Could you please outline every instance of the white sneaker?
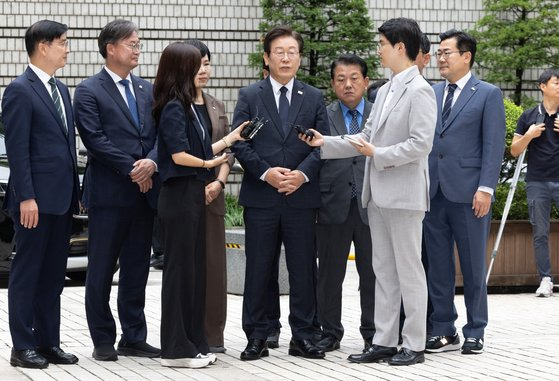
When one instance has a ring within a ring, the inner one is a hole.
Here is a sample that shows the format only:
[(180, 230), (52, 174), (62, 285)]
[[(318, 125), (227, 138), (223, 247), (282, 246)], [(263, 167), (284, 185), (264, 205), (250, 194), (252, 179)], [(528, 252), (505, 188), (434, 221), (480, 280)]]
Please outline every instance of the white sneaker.
[(553, 288), (554, 286), (552, 282), (550, 277), (544, 277), (541, 281), (539, 288), (536, 291), (536, 296), (539, 297), (548, 297), (552, 296), (553, 292)]
[(213, 365), (217, 360), (217, 356), (213, 353), (209, 352), (204, 355), (208, 357), (210, 361), (210, 365)]
[(202, 368), (210, 365), (211, 361), (209, 356), (203, 355), (200, 352), (196, 357), (192, 358), (162, 359), (161, 360), (161, 366), (172, 367), (197, 368)]

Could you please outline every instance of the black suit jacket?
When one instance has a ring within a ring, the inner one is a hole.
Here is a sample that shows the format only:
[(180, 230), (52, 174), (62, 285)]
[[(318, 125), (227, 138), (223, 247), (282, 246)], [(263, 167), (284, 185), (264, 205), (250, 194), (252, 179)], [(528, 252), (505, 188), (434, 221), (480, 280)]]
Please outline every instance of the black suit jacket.
[[(366, 156), (360, 155), (355, 157), (340, 159), (330, 159), (326, 160), (320, 172), (320, 188), (322, 204), (318, 212), (318, 222), (322, 224), (341, 224), (346, 220), (349, 212), (351, 199), (351, 184), (355, 179), (360, 216), (363, 222), (368, 225), (368, 219), (366, 210), (362, 207), (361, 194), (363, 186), (364, 171)], [(329, 105), (327, 109), (331, 135), (343, 135), (348, 134), (339, 100), (336, 100)], [(372, 103), (365, 99), (364, 113), (360, 128), (361, 131), (372, 109)]]
[(20, 202), (29, 199), (36, 199), (40, 213), (59, 215), (78, 211), (78, 186), (74, 122), (70, 97), (67, 87), (57, 79), (56, 83), (65, 108), (67, 131), (55, 107), (51, 96), (37, 75), (28, 67), (25, 72), (13, 81), (5, 90), (2, 102), (3, 118), (5, 129), (6, 147), (10, 169), (10, 177), (3, 208), (13, 212), (19, 212)]
[[(245, 171), (243, 178), (239, 199), (242, 206), (263, 208), (277, 206), (285, 196), (289, 205), (298, 208), (316, 208), (320, 206), (320, 196), (318, 184), (318, 177), (322, 163), (318, 149), (312, 148), (298, 138), (295, 130), (291, 129), (287, 135), (283, 131), (274, 96), (272, 86), (268, 78), (240, 90), (238, 99), (234, 113), (232, 126), (236, 127), (245, 121), (258, 117), (268, 121), (251, 141), (237, 142), (232, 149)], [(326, 110), (321, 92), (315, 88), (295, 79), (289, 111), (289, 125), (296, 124), (315, 129), (327, 135), (329, 130)], [(286, 196), (260, 178), (264, 172), (270, 168), (278, 166), (301, 171), (310, 179), (293, 194)]]
[[(152, 117), (152, 84), (131, 74), (132, 82), (136, 98), (141, 131), (136, 126), (129, 109), (114, 82), (106, 70), (102, 69), (99, 73), (85, 80), (76, 87), (74, 102), (76, 124), (82, 140), (88, 151), (88, 164), (85, 176), (83, 202), (87, 207), (98, 206), (130, 206), (141, 196), (138, 185), (132, 182), (129, 175), (135, 161), (146, 158), (157, 161), (156, 129)], [(156, 208), (159, 185), (158, 176), (156, 172), (152, 177), (154, 183), (152, 189), (146, 194), (151, 207)]]

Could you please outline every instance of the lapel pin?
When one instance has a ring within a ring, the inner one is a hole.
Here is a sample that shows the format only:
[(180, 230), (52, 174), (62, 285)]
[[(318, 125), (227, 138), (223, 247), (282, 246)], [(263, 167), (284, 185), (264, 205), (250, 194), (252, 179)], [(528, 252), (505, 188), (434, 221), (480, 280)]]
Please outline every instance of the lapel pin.
[(214, 106), (212, 106), (212, 109), (215, 110), (217, 108)]
[(300, 90), (297, 91), (299, 95), (303, 95), (303, 92)]
[(471, 90), (474, 91), (477, 89), (474, 87), (472, 87)]
[(139, 85), (139, 88), (142, 89), (143, 89), (142, 85)]

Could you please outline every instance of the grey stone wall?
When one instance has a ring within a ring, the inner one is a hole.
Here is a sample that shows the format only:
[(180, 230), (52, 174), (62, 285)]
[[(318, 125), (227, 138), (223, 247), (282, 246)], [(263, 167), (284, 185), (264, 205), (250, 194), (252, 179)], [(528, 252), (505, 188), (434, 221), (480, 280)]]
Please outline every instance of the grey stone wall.
[[(37, 0), (27, 1), (20, 0), (8, 1), (2, 0), (0, 7), (0, 98), (6, 85), (24, 70), (27, 62), (23, 39), (25, 29), (35, 21), (45, 18), (50, 18), (70, 25), (71, 52), (66, 68), (58, 72), (59, 77), (68, 84), (71, 90), (83, 79), (95, 73), (101, 68), (103, 61), (97, 50), (96, 38), (100, 29), (108, 22), (116, 18), (130, 19), (139, 25), (144, 46), (140, 65), (134, 73), (152, 81), (155, 75), (160, 52), (169, 42), (189, 38), (198, 38), (206, 42), (212, 53), (213, 77), (207, 91), (225, 102), (227, 111), (230, 115), (235, 105), (238, 89), (251, 83), (258, 78), (258, 71), (248, 66), (248, 54), (255, 49), (259, 38), (258, 26), (262, 13), (258, 0), (105, 0), (83, 1), (74, 0), (46, 1)], [(370, 16), (377, 27), (384, 21), (393, 17), (408, 17), (416, 19), (433, 44), (432, 51), (437, 49), (438, 33), (451, 28), (470, 29), (482, 15), (482, 0), (368, 0)], [(428, 79), (436, 81), (440, 79), (434, 58), (424, 74)], [(529, 78), (535, 79), (539, 73), (535, 71), (528, 74)], [(389, 73), (381, 69), (382, 76), (387, 77)]]
[[(77, 83), (99, 71), (104, 61), (98, 52), (96, 39), (101, 28), (108, 22), (116, 18), (125, 18), (134, 21), (140, 28), (144, 48), (136, 74), (153, 82), (160, 53), (169, 42), (191, 38), (198, 38), (206, 42), (212, 53), (212, 63), (213, 75), (206, 91), (224, 101), (227, 113), (232, 114), (239, 89), (255, 81), (260, 71), (248, 66), (248, 54), (256, 49), (259, 37), (258, 26), (262, 13), (259, 0), (96, 0), (89, 1), (77, 0), (44, 1), (40, 0), (1, 0), (0, 8), (0, 97), (8, 84), (26, 68), (27, 60), (23, 38), (26, 28), (34, 22), (46, 18), (68, 24), (71, 53), (66, 67), (56, 74), (69, 86), (72, 93)], [(431, 51), (436, 51), (438, 44), (438, 33), (453, 27), (459, 29), (471, 29), (482, 14), (482, 0), (368, 0), (370, 16), (377, 28), (384, 21), (393, 17), (408, 17), (416, 19), (433, 44)], [(431, 81), (441, 81), (434, 57), (424, 75)], [(535, 80), (539, 73), (536, 69), (527, 74), (528, 78)], [(388, 77), (388, 70), (381, 69), (381, 77)], [(533, 97), (539, 97), (539, 92), (534, 85)], [(477, 73), (482, 79), (484, 73)], [(505, 94), (510, 90), (504, 87)]]

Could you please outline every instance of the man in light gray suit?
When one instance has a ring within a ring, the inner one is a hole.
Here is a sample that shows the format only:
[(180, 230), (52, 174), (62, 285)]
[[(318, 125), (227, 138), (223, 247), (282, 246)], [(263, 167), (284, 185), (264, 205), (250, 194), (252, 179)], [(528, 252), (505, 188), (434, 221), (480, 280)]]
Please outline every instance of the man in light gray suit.
[[(359, 277), (361, 316), (360, 331), (365, 343), (365, 349), (371, 346), (375, 331), (374, 324), (374, 290), (375, 278), (372, 265), (372, 246), (367, 214), (361, 203), (365, 162), (364, 155), (352, 158), (326, 160), (320, 171), (320, 191), (322, 204), (318, 212), (316, 231), (319, 264), (318, 269), (317, 300), (318, 318), (323, 330), (322, 338), (316, 345), (325, 351), (331, 351), (339, 348), (345, 330), (341, 322), (342, 302), (342, 286), (346, 271), (348, 255), (353, 241), (355, 249), (355, 261)], [(363, 59), (353, 54), (345, 54), (337, 58), (331, 65), (331, 85), (337, 97), (327, 108), (331, 135), (355, 134), (361, 132), (373, 105), (362, 97), (368, 87), (367, 64)]]
[[(418, 54), (422, 33), (416, 22), (410, 19), (398, 18), (386, 21), (379, 29), (380, 35), (380, 46), (378, 51), (383, 65), (392, 70), (392, 79), (380, 89), (370, 117), (360, 134), (338, 137), (324, 137), (316, 132), (314, 140), (306, 139), (311, 146), (322, 146), (321, 153), (323, 159), (366, 155), (365, 176), (361, 202), (366, 205), (371, 226), (373, 250), (373, 266), (376, 276), (374, 321), (376, 330), (372, 346), (362, 353), (348, 356), (351, 362), (376, 362), (387, 359), (390, 365), (409, 365), (424, 362), (424, 354), (426, 331), (427, 286), (421, 258), (422, 221), (429, 206), (429, 178), (427, 160), (432, 144), (437, 114), (437, 108), (434, 93), (413, 62)], [(402, 331), (403, 342), (401, 350), (397, 352), (399, 312), (402, 300), (407, 317)]]

